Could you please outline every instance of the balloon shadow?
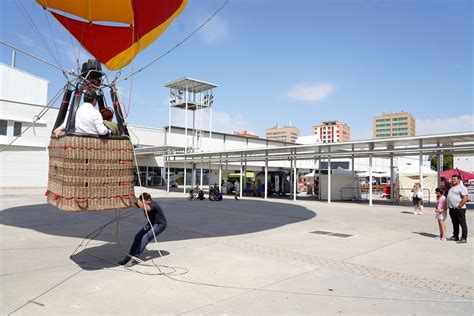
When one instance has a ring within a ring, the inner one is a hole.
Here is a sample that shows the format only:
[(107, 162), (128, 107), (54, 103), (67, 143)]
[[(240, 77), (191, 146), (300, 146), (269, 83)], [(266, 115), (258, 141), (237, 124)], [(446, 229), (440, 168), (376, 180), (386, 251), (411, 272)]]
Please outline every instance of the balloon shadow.
[[(7, 226), (33, 230), (44, 234), (62, 237), (71, 237), (83, 240), (82, 245), (86, 244), (86, 236), (95, 230), (96, 234), (91, 234), (93, 240), (85, 247), (78, 248), (70, 258), (84, 270), (104, 269), (117, 266), (111, 262), (116, 262), (125, 256), (123, 250), (128, 251), (135, 235), (146, 223), (146, 219), (141, 210), (137, 209), (126, 209), (119, 212), (111, 211), (77, 212), (63, 212), (48, 204), (35, 204), (4, 209), (0, 214), (0, 224)], [(226, 199), (220, 202), (204, 201), (190, 201), (184, 198), (164, 198), (156, 199), (163, 209), (168, 221), (168, 228), (157, 237), (161, 247), (168, 242), (217, 237), (231, 236), (256, 233), (311, 219), (318, 215), (315, 212), (301, 206), (293, 204), (260, 200), (237, 200)], [(151, 251), (145, 250), (140, 257), (145, 260), (161, 257), (158, 251)], [(168, 251), (161, 250), (161, 255), (171, 255)], [(43, 241), (36, 241), (46, 243), (52, 240), (48, 238)], [(117, 215), (121, 217), (119, 222), (116, 221)], [(106, 257), (107, 261), (99, 260)], [(118, 247), (119, 242), (122, 248)]]

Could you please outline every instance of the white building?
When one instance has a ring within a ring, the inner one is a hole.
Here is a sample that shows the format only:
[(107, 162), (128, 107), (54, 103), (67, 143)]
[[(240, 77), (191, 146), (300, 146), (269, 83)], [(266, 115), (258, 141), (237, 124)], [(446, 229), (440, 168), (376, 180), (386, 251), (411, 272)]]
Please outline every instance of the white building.
[[(4, 64), (0, 64), (0, 162), (0, 187), (45, 187), (47, 183), (48, 169), (48, 157), (47, 146), (49, 142), (49, 136), (57, 115), (58, 109), (50, 109), (42, 119), (38, 121), (32, 126), (34, 115), (44, 109), (47, 102), (48, 81)], [(6, 146), (20, 134), (22, 135), (8, 147)]]
[(461, 170), (466, 171), (473, 173), (474, 173), (474, 156), (470, 155), (454, 155), (453, 158), (453, 168), (457, 168)]

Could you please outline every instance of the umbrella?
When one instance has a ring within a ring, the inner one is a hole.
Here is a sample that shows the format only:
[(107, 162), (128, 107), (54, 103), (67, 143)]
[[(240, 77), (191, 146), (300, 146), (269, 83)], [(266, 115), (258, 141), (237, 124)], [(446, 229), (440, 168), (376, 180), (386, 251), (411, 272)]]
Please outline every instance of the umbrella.
[(466, 171), (461, 170), (457, 168), (450, 170), (448, 170), (441, 172), (441, 176), (445, 178), (450, 178), (454, 175), (459, 175), (462, 181), (466, 181), (469, 180), (474, 179), (474, 174)]

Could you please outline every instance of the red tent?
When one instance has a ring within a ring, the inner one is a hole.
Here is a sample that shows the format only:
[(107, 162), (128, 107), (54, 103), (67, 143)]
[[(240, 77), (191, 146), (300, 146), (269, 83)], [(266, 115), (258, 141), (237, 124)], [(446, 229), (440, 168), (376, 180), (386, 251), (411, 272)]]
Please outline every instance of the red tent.
[(469, 180), (474, 179), (474, 174), (466, 171), (461, 170), (457, 168), (456, 169), (448, 170), (441, 172), (441, 176), (445, 178), (452, 178), (450, 177), (454, 175), (458, 175), (460, 176), (462, 181), (466, 181)]

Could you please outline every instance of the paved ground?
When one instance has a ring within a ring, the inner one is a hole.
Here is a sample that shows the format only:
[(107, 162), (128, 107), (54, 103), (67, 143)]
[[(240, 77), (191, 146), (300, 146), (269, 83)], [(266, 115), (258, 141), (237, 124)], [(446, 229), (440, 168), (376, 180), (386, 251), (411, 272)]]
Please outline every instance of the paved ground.
[[(120, 226), (108, 225), (96, 238), (69, 257), (87, 234), (114, 218), (115, 212), (73, 213), (61, 212), (46, 204), (40, 190), (2, 190), (0, 194), (1, 211), (0, 216), (0, 314), (39, 314), (56, 315), (75, 314), (88, 315), (121, 314), (314, 314), (322, 315), (349, 314), (472, 315), (474, 308), (473, 255), (473, 238), (465, 245), (433, 240), (437, 228), (434, 216), (428, 208), (422, 216), (411, 215), (406, 207), (382, 205), (370, 208), (364, 205), (341, 203), (326, 204), (321, 202), (247, 199), (237, 201), (227, 198), (222, 202), (188, 201), (180, 194), (153, 190), (168, 216), (169, 227), (160, 237), (161, 258), (154, 243), (141, 256), (147, 262), (127, 270), (112, 264), (123, 257), (117, 242), (116, 230), (124, 247), (128, 248), (134, 234), (145, 222), (142, 213), (132, 211), (131, 216), (120, 221)], [(474, 212), (469, 211), (468, 220), (470, 231), (474, 231)], [(167, 276), (159, 275), (152, 259)], [(448, 233), (452, 231), (448, 220)]]

